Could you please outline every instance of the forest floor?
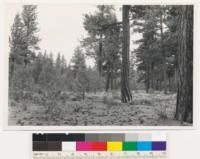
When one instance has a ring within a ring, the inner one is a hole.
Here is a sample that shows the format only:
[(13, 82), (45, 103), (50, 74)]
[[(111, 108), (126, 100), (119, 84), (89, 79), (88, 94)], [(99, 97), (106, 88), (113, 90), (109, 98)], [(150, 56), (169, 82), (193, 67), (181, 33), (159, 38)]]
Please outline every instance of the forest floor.
[(8, 124), (14, 126), (18, 125), (31, 126), (39, 125), (48, 126), (52, 125), (56, 126), (60, 125), (65, 126), (69, 125), (74, 126), (96, 126), (94, 125), (107, 126), (111, 125), (114, 126), (179, 126), (182, 124), (180, 122), (173, 119), (175, 111), (176, 99), (176, 94), (165, 94), (162, 92), (157, 92), (147, 93), (144, 91), (134, 91), (133, 94), (133, 102), (126, 104), (120, 102), (120, 93), (115, 93), (115, 95), (105, 95), (105, 93), (101, 93), (93, 94), (94, 93), (86, 94), (85, 101), (74, 101), (69, 99), (63, 103), (61, 101), (57, 101), (56, 107), (49, 110), (45, 106), (36, 104), (27, 100), (25, 104), (12, 100), (9, 101), (9, 120)]

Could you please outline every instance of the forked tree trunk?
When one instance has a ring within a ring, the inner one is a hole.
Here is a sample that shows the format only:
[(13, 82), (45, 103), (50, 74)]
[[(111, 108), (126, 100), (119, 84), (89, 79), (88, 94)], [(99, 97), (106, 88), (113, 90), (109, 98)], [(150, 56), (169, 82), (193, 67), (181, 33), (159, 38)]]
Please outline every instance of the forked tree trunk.
[(129, 12), (130, 6), (128, 5), (123, 5), (122, 11), (123, 29), (123, 37), (122, 54), (122, 62), (121, 79), (121, 100), (124, 104), (125, 103), (132, 101), (132, 95), (130, 90), (129, 81), (129, 57), (130, 39), (130, 34), (129, 17)]
[(177, 63), (178, 83), (178, 89), (177, 98), (176, 111), (175, 118), (182, 121), (183, 122), (193, 122), (193, 70), (193, 6), (182, 6), (180, 9), (179, 22), (178, 43)]

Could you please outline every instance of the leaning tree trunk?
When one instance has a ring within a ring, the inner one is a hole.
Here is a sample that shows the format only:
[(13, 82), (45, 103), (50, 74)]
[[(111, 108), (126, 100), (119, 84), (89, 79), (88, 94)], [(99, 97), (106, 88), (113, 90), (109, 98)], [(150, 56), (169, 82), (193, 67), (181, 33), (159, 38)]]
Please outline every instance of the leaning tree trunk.
[(178, 83), (178, 89), (177, 98), (176, 111), (175, 118), (182, 121), (183, 122), (193, 122), (193, 70), (193, 6), (182, 6), (180, 9), (179, 23), (178, 40), (178, 48), (177, 63)]
[(128, 103), (126, 102), (132, 101), (132, 96), (129, 85), (129, 57), (130, 39), (130, 34), (129, 17), (129, 10), (130, 6), (128, 5), (123, 5), (122, 15), (123, 25), (123, 37), (122, 54), (122, 63), (121, 80), (121, 101), (124, 103)]

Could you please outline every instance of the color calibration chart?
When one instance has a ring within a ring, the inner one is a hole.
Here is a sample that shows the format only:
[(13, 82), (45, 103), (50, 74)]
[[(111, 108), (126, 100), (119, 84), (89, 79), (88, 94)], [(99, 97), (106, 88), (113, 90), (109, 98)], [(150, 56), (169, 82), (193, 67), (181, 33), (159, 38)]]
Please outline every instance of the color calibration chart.
[(73, 133), (69, 134), (61, 133), (47, 133), (43, 134), (33, 134), (32, 138), (33, 142), (33, 159), (167, 159), (167, 142), (165, 133), (128, 133), (124, 134), (114, 133), (95, 133), (81, 134)]

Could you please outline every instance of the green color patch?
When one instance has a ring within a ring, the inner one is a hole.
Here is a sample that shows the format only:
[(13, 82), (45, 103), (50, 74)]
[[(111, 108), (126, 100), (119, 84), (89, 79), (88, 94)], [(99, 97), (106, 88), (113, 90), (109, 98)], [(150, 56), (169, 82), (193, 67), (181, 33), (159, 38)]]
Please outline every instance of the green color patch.
[(123, 151), (136, 151), (137, 149), (137, 142), (123, 142)]

